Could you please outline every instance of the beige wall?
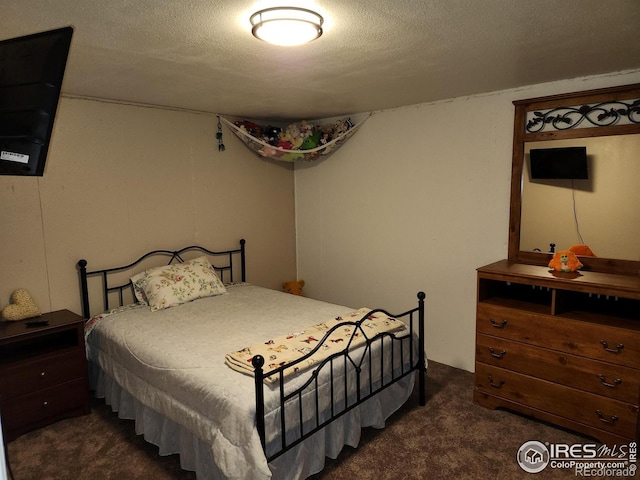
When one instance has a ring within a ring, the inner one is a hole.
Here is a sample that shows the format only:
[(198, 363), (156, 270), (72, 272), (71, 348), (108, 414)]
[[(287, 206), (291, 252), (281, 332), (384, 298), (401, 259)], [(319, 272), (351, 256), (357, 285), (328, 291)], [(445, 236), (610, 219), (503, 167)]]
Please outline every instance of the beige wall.
[(62, 97), (44, 177), (0, 177), (0, 263), (3, 269), (0, 279), (0, 306), (6, 305), (13, 289), (28, 288), (43, 311), (67, 308), (79, 313), (80, 307), (76, 262), (81, 258), (87, 258), (90, 270), (128, 262), (149, 250), (159, 248), (178, 248), (195, 243), (214, 249), (235, 248), (240, 237), (247, 240), (248, 280), (256, 284), (279, 289), (282, 281), (295, 278), (294, 172), (289, 165), (265, 162), (251, 153), (230, 133), (225, 131), (226, 152), (218, 153), (215, 116)]
[(507, 257), (511, 160), (513, 125), (513, 100), (622, 84), (640, 82), (640, 72), (624, 74), (566, 81), (385, 111), (373, 115), (354, 137), (329, 159), (313, 167), (296, 169), (296, 215), (299, 277), (306, 280), (305, 292), (314, 297), (355, 307), (386, 307), (397, 313), (413, 305), (418, 290), (427, 292), (427, 355), (431, 359), (471, 371), (474, 367), (475, 337), (476, 267)]
[(521, 249), (548, 251), (550, 243), (556, 243), (556, 251), (569, 249), (574, 244), (584, 243), (590, 246), (596, 255), (603, 257), (639, 261), (640, 255), (640, 134), (529, 143), (524, 149), (527, 154), (531, 148), (543, 148), (577, 146), (586, 146), (588, 158), (589, 180), (530, 180), (528, 156), (525, 157), (526, 165), (522, 191)]
[(65, 98), (61, 102), (44, 178), (0, 177), (0, 259), (3, 269), (0, 279), (0, 306), (6, 304), (14, 288), (28, 288), (44, 311), (66, 307), (79, 313), (79, 297), (75, 262), (84, 257), (96, 268), (135, 258), (149, 249), (197, 243), (215, 247), (234, 247), (241, 236), (248, 240), (248, 279), (253, 283), (279, 289), (281, 280), (296, 278), (296, 247), (298, 277), (306, 280), (305, 294), (320, 299), (352, 306), (384, 307), (395, 313), (413, 305), (418, 290), (427, 292), (427, 353), (430, 359), (473, 371), (475, 327), (476, 267), (506, 257), (513, 112), (512, 100), (612, 85), (640, 82), (640, 72), (574, 80), (375, 113), (344, 147), (324, 162), (298, 167), (293, 173), (288, 165), (266, 162), (254, 156), (228, 131), (225, 137), (226, 153), (217, 152), (214, 116)]

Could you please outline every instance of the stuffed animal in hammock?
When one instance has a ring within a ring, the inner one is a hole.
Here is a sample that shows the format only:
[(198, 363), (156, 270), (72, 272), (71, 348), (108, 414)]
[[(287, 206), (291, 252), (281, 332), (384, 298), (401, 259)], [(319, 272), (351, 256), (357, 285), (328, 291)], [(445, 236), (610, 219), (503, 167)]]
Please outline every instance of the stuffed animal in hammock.
[(555, 253), (549, 263), (549, 267), (556, 271), (565, 272), (574, 272), (582, 268), (583, 264), (579, 261), (575, 253), (569, 250), (563, 250)]

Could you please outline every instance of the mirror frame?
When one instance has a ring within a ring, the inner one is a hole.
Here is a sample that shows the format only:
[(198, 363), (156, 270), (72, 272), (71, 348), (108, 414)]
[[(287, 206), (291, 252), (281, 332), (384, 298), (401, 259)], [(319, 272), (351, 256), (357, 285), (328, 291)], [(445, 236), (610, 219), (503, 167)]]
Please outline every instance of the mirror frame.
[[(534, 133), (527, 132), (527, 113), (532, 112), (543, 112), (564, 107), (577, 107), (619, 101), (626, 101), (640, 99), (640, 83), (622, 86), (513, 101), (515, 108), (511, 187), (508, 256), (509, 262), (547, 266), (553, 254), (520, 250), (520, 236), (523, 174), (525, 154), (525, 144), (531, 142), (564, 139), (584, 138), (615, 135), (640, 134), (640, 124), (636, 123), (604, 126), (594, 126), (587, 128), (569, 128), (562, 130), (544, 130)], [(598, 257), (588, 257), (580, 256), (585, 270), (626, 275), (640, 275), (640, 261)]]

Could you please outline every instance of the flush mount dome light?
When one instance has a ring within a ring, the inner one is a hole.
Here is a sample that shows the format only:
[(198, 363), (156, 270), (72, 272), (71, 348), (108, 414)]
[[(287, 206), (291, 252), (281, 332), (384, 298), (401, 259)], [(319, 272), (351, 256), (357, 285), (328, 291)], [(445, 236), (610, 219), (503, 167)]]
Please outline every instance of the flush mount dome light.
[(300, 45), (315, 40), (323, 34), (322, 25), (324, 21), (322, 16), (311, 10), (295, 7), (275, 7), (261, 10), (253, 14), (250, 19), (252, 26), (252, 34), (257, 38), (272, 44), (283, 46), (291, 46)]

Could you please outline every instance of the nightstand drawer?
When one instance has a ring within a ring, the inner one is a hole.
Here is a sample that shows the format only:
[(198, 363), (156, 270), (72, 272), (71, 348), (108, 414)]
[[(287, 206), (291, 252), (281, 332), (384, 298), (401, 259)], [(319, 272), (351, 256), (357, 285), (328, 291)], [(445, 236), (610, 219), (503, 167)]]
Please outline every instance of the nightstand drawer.
[(632, 368), (603, 362), (562, 352), (546, 349), (483, 334), (478, 334), (476, 345), (476, 361), (485, 363), (575, 388), (587, 391), (637, 405), (640, 388), (640, 371)]
[(0, 370), (0, 398), (4, 400), (30, 393), (86, 376), (81, 349), (74, 349), (65, 353), (40, 357), (31, 361), (23, 362)]
[(613, 327), (614, 326), (547, 315), (480, 303), (477, 308), (477, 331), (481, 333), (512, 340), (617, 364), (633, 367), (640, 365), (640, 331)]
[(572, 388), (480, 363), (476, 363), (476, 373), (475, 377), (476, 389), (539, 410), (571, 419), (576, 422), (588, 425), (627, 438), (635, 438), (638, 418), (638, 406), (586, 392), (582, 392)]
[(65, 413), (85, 407), (87, 403), (89, 394), (86, 388), (85, 379), (79, 379), (29, 394), (10, 399), (2, 402), (2, 421), (7, 431), (31, 425), (36, 425), (43, 420), (63, 417)]

